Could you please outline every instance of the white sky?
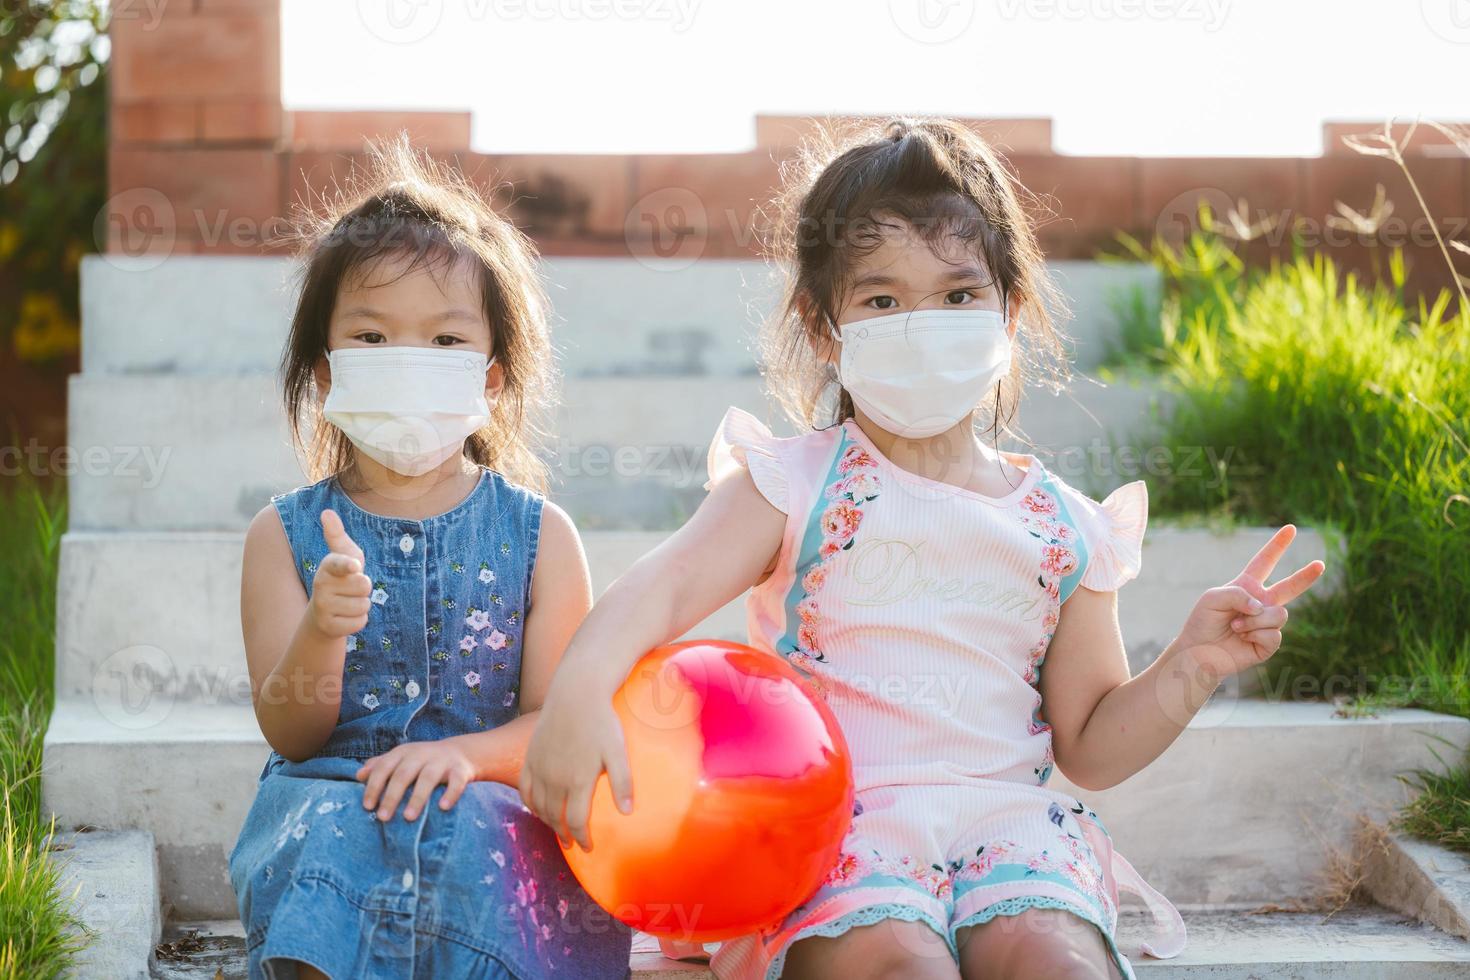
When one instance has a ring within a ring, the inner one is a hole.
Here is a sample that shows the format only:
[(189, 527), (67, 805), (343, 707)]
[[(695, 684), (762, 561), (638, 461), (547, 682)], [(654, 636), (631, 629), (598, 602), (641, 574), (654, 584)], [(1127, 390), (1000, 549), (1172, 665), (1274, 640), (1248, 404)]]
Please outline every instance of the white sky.
[(981, 116), (1051, 116), (1058, 151), (1086, 155), (1314, 155), (1320, 151), (1323, 118), (1380, 119), (1392, 114), (1470, 121), (1470, 0), (758, 0), (284, 0), (283, 92), (290, 108), (454, 108), (474, 111), (474, 149), (484, 152), (724, 152), (751, 148), (755, 113), (918, 112)]

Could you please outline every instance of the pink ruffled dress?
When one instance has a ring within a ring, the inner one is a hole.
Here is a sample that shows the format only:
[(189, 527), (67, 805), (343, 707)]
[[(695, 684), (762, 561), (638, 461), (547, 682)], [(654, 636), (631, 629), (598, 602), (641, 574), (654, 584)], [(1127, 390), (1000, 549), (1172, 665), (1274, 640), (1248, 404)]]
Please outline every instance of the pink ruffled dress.
[(707, 463), (711, 484), (739, 466), (747, 468), (760, 492), (787, 517), (776, 569), (747, 598), (749, 643), (784, 657), (807, 676), (838, 717), (851, 750), (856, 786), (854, 817), (839, 858), (824, 883), (779, 925), (719, 945), (710, 966), (721, 980), (778, 977), (791, 943), (811, 935), (831, 936), (887, 918), (924, 922), (942, 937), (957, 960), (957, 931), (1033, 907), (1066, 909), (1099, 927), (1123, 977), (1134, 973), (1114, 941), (1119, 889), (1139, 894), (1153, 913), (1155, 930), (1145, 953), (1172, 957), (1184, 946), (1184, 928), (1177, 911), (1113, 850), (1106, 829), (1086, 803), (1045, 785), (1053, 769), (1052, 734), (1040, 715), (1039, 675), (1063, 604), (1078, 586), (1113, 592), (1138, 574), (1148, 498), (1143, 481), (1125, 484), (1099, 503), (1065, 484), (1031, 455), (1008, 455), (1025, 474), (1005, 497), (987, 496), (909, 473), (888, 461), (853, 420), (800, 436), (780, 439), (750, 414), (730, 408), (711, 446)]

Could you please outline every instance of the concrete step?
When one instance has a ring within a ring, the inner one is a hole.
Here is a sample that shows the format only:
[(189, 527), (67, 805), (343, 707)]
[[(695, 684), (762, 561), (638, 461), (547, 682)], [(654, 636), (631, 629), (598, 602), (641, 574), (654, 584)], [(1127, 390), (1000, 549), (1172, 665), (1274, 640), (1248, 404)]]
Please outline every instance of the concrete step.
[(147, 980), (153, 947), (159, 940), (164, 918), (154, 838), (150, 833), (137, 830), (106, 830), (81, 832), (57, 831), (47, 854), (60, 871), (60, 893), (70, 899), (72, 911), (85, 930), (85, 944), (74, 961), (74, 975), (81, 978), (104, 977), (119, 980)]
[[(779, 290), (768, 264), (758, 260), (703, 259), (687, 267), (655, 260), (557, 257), (544, 259), (541, 266), (555, 314), (553, 336), (568, 375), (680, 374), (738, 376), (754, 373), (752, 338), (759, 321), (776, 303)], [(293, 263), (289, 258), (172, 256), (161, 261), (156, 257), (86, 256), (82, 264), (83, 373), (88, 374), (230, 374), (274, 371), (291, 316)], [(1075, 339), (1076, 363), (1085, 370), (1095, 367), (1121, 337), (1116, 305), (1135, 290), (1155, 304), (1162, 285), (1157, 269), (1136, 264), (1059, 261), (1049, 264), (1075, 316), (1066, 328)], [(201, 324), (208, 323), (208, 343), (201, 342)]]
[[(63, 537), (59, 576), (56, 686), (60, 696), (87, 696), (124, 723), (150, 717), (158, 702), (249, 703), (249, 686), (239, 625), (239, 584), (242, 535), (236, 532), (71, 532)], [(1220, 535), (1205, 529), (1157, 525), (1146, 536), (1142, 573), (1119, 592), (1120, 621), (1134, 671), (1143, 670), (1171, 640), (1200, 592), (1231, 577), (1269, 537), (1269, 529), (1242, 528)], [(589, 531), (582, 535), (597, 595), (639, 558), (665, 540), (665, 531)], [(690, 631), (689, 636), (743, 640), (747, 637), (743, 599), (730, 603)], [(1305, 529), (1285, 559), (1293, 567), (1327, 555), (1322, 535)]]
[[(87, 697), (122, 726), (144, 726), (174, 702), (249, 704), (250, 688), (239, 624), (239, 588), (242, 535), (235, 532), (184, 532), (130, 533), (73, 531), (64, 536), (59, 581), (56, 691), (62, 696)], [(665, 538), (660, 532), (593, 532), (583, 536), (596, 591), (601, 592), (634, 561)], [(732, 602), (689, 631), (691, 636), (744, 640), (746, 636), (744, 604)]]
[[(1388, 977), (1438, 978), (1465, 977), (1470, 970), (1470, 943), (1375, 907), (1351, 907), (1329, 917), (1318, 914), (1262, 913), (1213, 910), (1182, 911), (1190, 941), (1180, 956), (1167, 960), (1152, 959), (1138, 950), (1138, 943), (1147, 933), (1142, 911), (1125, 906), (1118, 923), (1118, 942), (1139, 975), (1162, 980), (1262, 980), (1268, 978), (1299, 980), (1383, 980)], [(697, 961), (672, 961), (662, 956), (653, 937), (637, 934), (632, 961), (634, 980), (691, 980), (714, 975)]]
[[(1079, 793), (1058, 775), (1052, 785), (1078, 795), (1098, 811), (1120, 850), (1153, 884), (1176, 902), (1220, 907), (1288, 902), (1318, 893), (1327, 848), (1348, 848), (1359, 812), (1381, 820), (1404, 803), (1412, 792), (1399, 777), (1421, 767), (1437, 767), (1436, 755), (1455, 759), (1470, 746), (1470, 720), (1414, 710), (1393, 710), (1372, 718), (1337, 718), (1331, 705), (1223, 699), (1209, 704), (1157, 762), (1119, 787), (1100, 793)], [(87, 697), (59, 698), (44, 744), (43, 806), (65, 830), (78, 824), (151, 830), (158, 844), (164, 895), (181, 918), (226, 918), (235, 913), (224, 862), (251, 801), (267, 750), (249, 706), (176, 701), (161, 705), (141, 724), (121, 724)]]
[(1366, 852), (1364, 890), (1371, 899), (1382, 906), (1431, 924), (1445, 932), (1470, 940), (1470, 855), (1433, 842), (1416, 839), (1402, 833), (1389, 833)]
[[(76, 375), (69, 382), (69, 434), (77, 454), (68, 462), (71, 527), (82, 529), (225, 530), (243, 528), (272, 494), (309, 482), (292, 447), (272, 377), (259, 373), (237, 376)], [(758, 377), (641, 377), (573, 379), (567, 383), (550, 446), (554, 496), (586, 528), (671, 528), (682, 522), (703, 497), (708, 443), (727, 408), (734, 404), (765, 418), (779, 434), (795, 431), (764, 397)], [(1081, 383), (1065, 397), (1033, 390), (1022, 411), (1026, 432), (1039, 454), (1059, 475), (1084, 489), (1107, 488), (1158, 472), (1156, 461), (1112, 456), (1107, 440), (1141, 431), (1164, 396), (1152, 379), (1130, 378), (1108, 385)]]
[[(1164, 980), (1367, 980), (1465, 977), (1470, 971), (1470, 944), (1374, 907), (1351, 907), (1331, 916), (1233, 911), (1184, 911), (1189, 943), (1182, 955), (1170, 960), (1157, 960), (1132, 952), (1143, 926), (1126, 907), (1119, 924), (1119, 941), (1139, 975)], [(246, 980), (243, 930), (237, 921), (170, 921), (159, 954), (155, 977), (164, 980)], [(655, 938), (636, 933), (631, 963), (633, 980), (692, 980), (713, 975), (704, 963), (667, 960), (659, 952)]]

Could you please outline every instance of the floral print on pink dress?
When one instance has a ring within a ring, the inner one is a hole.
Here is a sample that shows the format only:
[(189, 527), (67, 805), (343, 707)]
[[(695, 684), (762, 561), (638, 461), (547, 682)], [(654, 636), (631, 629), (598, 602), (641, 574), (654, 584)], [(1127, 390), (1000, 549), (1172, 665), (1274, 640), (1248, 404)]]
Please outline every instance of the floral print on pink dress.
[(827, 661), (821, 648), (820, 629), (822, 618), (818, 596), (827, 581), (830, 560), (854, 545), (863, 517), (863, 505), (877, 498), (882, 488), (876, 460), (861, 446), (851, 445), (843, 453), (835, 467), (837, 477), (824, 488), (823, 497), (829, 502), (817, 522), (822, 536), (816, 560), (801, 576), (802, 595), (795, 608), (799, 621), (796, 631), (797, 649), (788, 656), (789, 660), (811, 678), (818, 693), (825, 697), (826, 687), (821, 678), (819, 665)]
[[(1023, 678), (1034, 690), (1032, 715), (1028, 730), (1032, 736), (1048, 734), (1051, 728), (1041, 717), (1040, 669), (1059, 621), (1061, 581), (1078, 569), (1080, 559), (1075, 549), (1076, 531), (1060, 518), (1060, 507), (1054, 495), (1039, 485), (1030, 490), (1017, 505), (1018, 516), (1023, 527), (1041, 542), (1037, 584), (1044, 593), (1046, 606), (1042, 619), (1042, 633), (1027, 654)], [(1043, 762), (1035, 770), (1039, 786), (1047, 781), (1054, 767), (1054, 754), (1048, 737)]]
[(825, 886), (841, 887), (853, 885), (872, 875), (882, 875), (913, 882), (935, 898), (943, 900), (950, 896), (953, 884), (951, 870), (936, 864), (927, 864), (912, 855), (888, 857), (873, 851), (869, 857), (851, 851), (843, 850), (824, 881)]
[(942, 901), (950, 899), (960, 883), (966, 890), (1016, 879), (1018, 871), (1022, 877), (1051, 875), (1063, 878), (1103, 909), (1108, 919), (1114, 915), (1114, 905), (1097, 858), (1082, 836), (1071, 829), (1082, 816), (1096, 817), (1079, 800), (1072, 811), (1073, 819), (1056, 803), (1050, 803), (1052, 822), (1057, 824), (1056, 845), (1038, 849), (1003, 837), (985, 842), (967, 859), (950, 861), (945, 865), (926, 863), (913, 855), (887, 856), (871, 850), (866, 854), (844, 848), (824, 880), (824, 887), (843, 888), (876, 884), (868, 879), (877, 874), (915, 883), (926, 893)]

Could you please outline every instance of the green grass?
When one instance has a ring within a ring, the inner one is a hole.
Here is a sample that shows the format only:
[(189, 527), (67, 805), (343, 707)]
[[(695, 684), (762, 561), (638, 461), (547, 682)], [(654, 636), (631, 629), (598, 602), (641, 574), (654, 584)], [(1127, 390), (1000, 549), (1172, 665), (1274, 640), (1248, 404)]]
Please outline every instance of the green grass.
[(1411, 781), (1419, 793), (1399, 817), (1399, 826), (1408, 833), (1458, 851), (1470, 853), (1470, 758), (1457, 767), (1444, 767), (1439, 770), (1419, 770)]
[[(1333, 528), (1338, 538), (1330, 564), (1341, 585), (1333, 595), (1307, 598), (1294, 613), (1284, 646), (1268, 665), (1267, 692), (1346, 698), (1351, 713), (1407, 705), (1470, 717), (1470, 314), (1450, 315), (1451, 296), (1406, 299), (1401, 257), (1390, 255), (1384, 280), (1366, 281), (1342, 273), (1320, 253), (1258, 269), (1247, 269), (1205, 221), (1204, 229), (1181, 247), (1125, 241), (1135, 257), (1156, 263), (1165, 273), (1166, 292), (1156, 332), (1137, 324), (1126, 332), (1129, 357), (1157, 363), (1178, 401), (1159, 438), (1164, 446), (1210, 446), (1233, 453), (1212, 480), (1168, 476), (1150, 483), (1152, 506), (1161, 514), (1215, 514), (1253, 523), (1294, 522)], [(1470, 764), (1443, 774), (1420, 773), (1425, 793), (1404, 818), (1414, 832), (1470, 851)]]
[(7, 694), (0, 702), (0, 834), (5, 852), (0, 864), (0, 976), (35, 978), (60, 977), (71, 963), (80, 943), (74, 921), (60, 892), (57, 871), (47, 854), (51, 826), (41, 820), (40, 780), (42, 738), (52, 705), (56, 566), (59, 543), (65, 520), (64, 498), (59, 487), (43, 487), (25, 479), (8, 479), (0, 488), (0, 613), (0, 680)]

